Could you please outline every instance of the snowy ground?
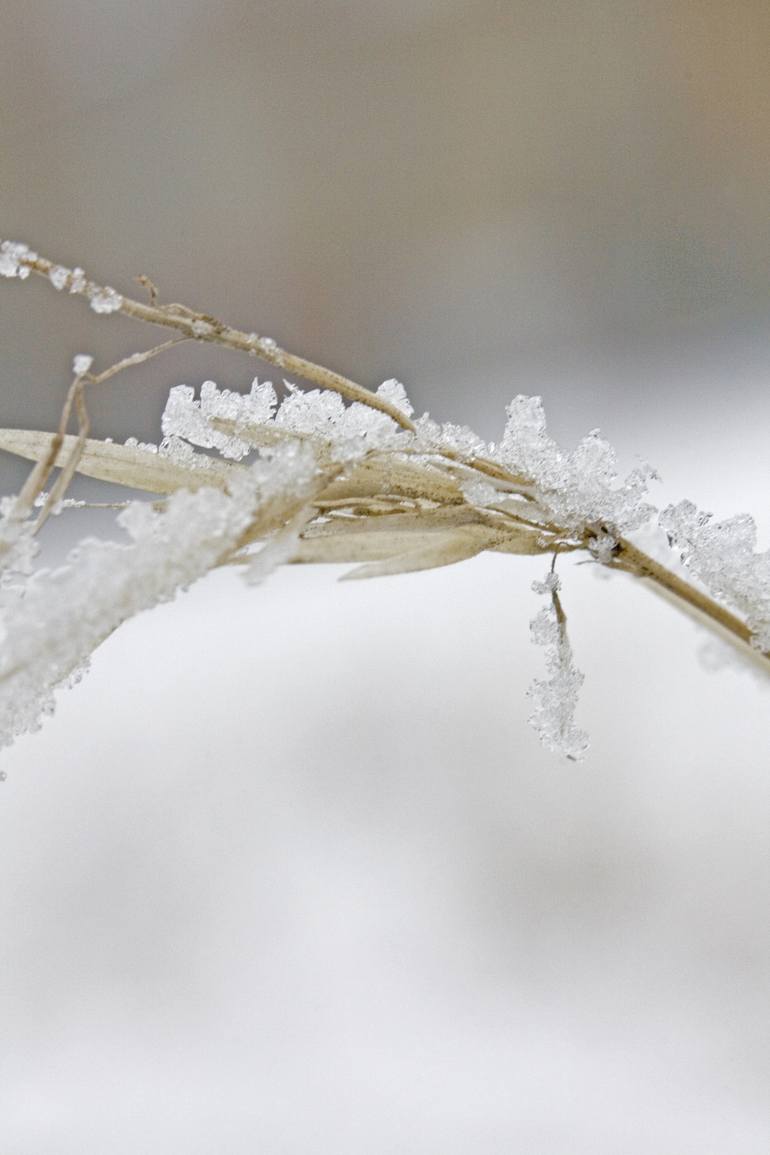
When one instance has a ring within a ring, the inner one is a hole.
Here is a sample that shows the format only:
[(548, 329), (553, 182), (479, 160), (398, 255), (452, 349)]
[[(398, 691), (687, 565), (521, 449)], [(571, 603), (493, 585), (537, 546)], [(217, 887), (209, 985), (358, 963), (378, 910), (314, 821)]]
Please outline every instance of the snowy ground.
[(770, 1148), (768, 1085), (770, 731), (768, 690), (739, 668), (708, 674), (697, 660), (706, 635), (656, 597), (619, 577), (603, 581), (587, 566), (562, 570), (574, 648), (586, 680), (579, 719), (594, 739), (589, 759), (578, 766), (545, 755), (527, 725), (526, 685), (541, 670), (542, 653), (529, 644), (527, 622), (540, 606), (528, 587), (543, 561), (482, 558), (435, 573), (338, 586), (332, 568), (282, 570), (260, 589), (248, 591), (234, 574), (214, 574), (180, 600), (129, 623), (99, 651), (86, 682), (62, 698), (56, 718), (5, 754), (0, 816), (0, 1150), (17, 1155), (162, 1152), (369, 1155), (499, 1155), (765, 1155)]

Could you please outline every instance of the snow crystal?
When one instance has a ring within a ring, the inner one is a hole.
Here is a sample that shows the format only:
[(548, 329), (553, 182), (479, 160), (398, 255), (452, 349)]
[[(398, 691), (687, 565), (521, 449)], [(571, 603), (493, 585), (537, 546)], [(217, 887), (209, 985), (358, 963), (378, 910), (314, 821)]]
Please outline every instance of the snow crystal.
[(306, 435), (316, 435), (332, 444), (335, 457), (339, 460), (353, 460), (371, 448), (383, 448), (397, 444), (401, 429), (390, 416), (365, 404), (357, 402), (346, 405), (339, 393), (323, 390), (302, 391), (286, 383), (290, 391), (275, 415), (275, 425), (288, 431)]
[(175, 435), (164, 437), (157, 449), (159, 454), (168, 458), (177, 464), (185, 468), (193, 468), (204, 469), (214, 467), (215, 463), (209, 456), (196, 452), (189, 443)]
[(414, 411), (413, 407), (407, 396), (405, 388), (402, 383), (395, 379), (388, 379), (379, 386), (376, 391), (376, 395), (387, 402), (402, 413), (407, 417), (411, 417)]
[(30, 274), (31, 270), (25, 262), (37, 260), (38, 255), (22, 242), (5, 241), (0, 244), (0, 276), (12, 278), (26, 279)]
[[(335, 461), (346, 462), (355, 460), (372, 448), (394, 448), (412, 440), (389, 415), (360, 402), (346, 404), (341, 395), (329, 390), (301, 390), (287, 381), (288, 395), (279, 406), (272, 384), (254, 379), (249, 395), (219, 388), (212, 381), (203, 382), (198, 399), (193, 388), (183, 385), (172, 388), (164, 411), (162, 426), (165, 438), (176, 437), (200, 447), (217, 449), (223, 456), (238, 460), (251, 451), (256, 427), (270, 425), (277, 430), (323, 439), (331, 449)], [(377, 395), (397, 407), (407, 416), (412, 411), (403, 386), (394, 379), (380, 385)], [(224, 430), (217, 422), (227, 423), (230, 428)]]
[(541, 398), (519, 395), (507, 406), (508, 419), (503, 439), (497, 450), (498, 460), (511, 471), (530, 480), (536, 488), (540, 499), (555, 524), (575, 534), (580, 534), (593, 527), (606, 526), (608, 532), (624, 533), (638, 528), (652, 517), (655, 509), (642, 501), (647, 492), (647, 482), (656, 475), (648, 466), (636, 468), (621, 482), (618, 478), (616, 457), (612, 448), (595, 430), (582, 440), (571, 454), (564, 454), (547, 433)]
[(33, 523), (24, 519), (19, 513), (17, 496), (6, 496), (0, 499), (0, 585), (15, 581), (17, 575), (25, 575), (32, 572), (33, 562), (39, 551), (39, 545), (33, 536)]
[(535, 679), (527, 693), (535, 706), (528, 720), (539, 735), (544, 746), (551, 751), (563, 754), (575, 762), (584, 756), (589, 744), (587, 734), (576, 726), (574, 716), (584, 676), (575, 666), (558, 595), (559, 578), (552, 572), (541, 582), (532, 583), (536, 593), (551, 595), (551, 605), (540, 610), (530, 625), (533, 642), (546, 648), (546, 679)]
[(87, 282), (83, 268), (75, 267), (70, 274), (70, 287), (69, 292), (73, 294), (81, 293), (86, 290)]
[(588, 547), (591, 553), (598, 562), (605, 565), (611, 562), (619, 545), (617, 538), (604, 529), (600, 529), (598, 533), (589, 539), (588, 543)]
[(472, 478), (462, 482), (461, 490), (466, 501), (478, 507), (483, 507), (495, 504), (499, 501), (501, 496), (495, 486), (484, 480)]
[(660, 514), (659, 523), (668, 535), (671, 545), (679, 551), (682, 561), (699, 581), (719, 600), (744, 616), (753, 636), (753, 644), (764, 652), (770, 651), (770, 551), (756, 552), (756, 526), (752, 517), (746, 514), (740, 514), (722, 521), (714, 520), (710, 513), (700, 512), (691, 501), (682, 501), (676, 506), (670, 506)]
[(153, 443), (139, 441), (136, 437), (128, 437), (124, 443), (126, 447), (138, 449), (147, 452), (154, 453), (158, 453), (158, 446)]
[(91, 308), (95, 312), (101, 314), (108, 314), (120, 310), (123, 304), (123, 300), (122, 296), (109, 286), (101, 288), (95, 287), (89, 296)]
[(64, 288), (70, 275), (70, 270), (66, 267), (54, 265), (50, 268), (48, 276), (51, 283), (59, 292)]
[[(245, 395), (227, 389), (219, 390), (213, 381), (205, 381), (201, 388), (200, 399), (196, 399), (194, 389), (183, 384), (171, 389), (162, 419), (162, 429), (166, 438), (181, 438), (203, 448), (213, 448), (229, 459), (240, 460), (252, 450), (251, 444), (238, 435), (238, 427), (264, 423), (270, 419), (276, 404), (275, 390), (270, 382), (261, 383), (255, 377), (249, 394)], [(214, 419), (231, 422), (235, 427), (234, 434), (219, 429), (212, 423)]]
[(431, 419), (427, 413), (415, 421), (415, 448), (429, 453), (447, 451), (469, 458), (488, 456), (489, 446), (468, 427), (450, 423), (439, 424)]
[(558, 575), (551, 570), (542, 581), (533, 581), (531, 585), (532, 591), (539, 595), (558, 593), (561, 584)]
[(191, 324), (191, 329), (194, 336), (201, 338), (209, 335), (214, 331), (212, 325), (207, 321), (199, 319), (194, 319)]
[[(55, 503), (51, 510), (52, 515), (57, 516), (65, 509), (78, 508), (85, 508), (87, 504), (85, 501), (71, 498), (65, 498)], [(41, 491), (34, 500), (33, 505), (36, 508), (43, 508), (48, 500), (50, 495), (47, 491)]]
[(86, 354), (77, 354), (73, 359), (72, 371), (75, 376), (81, 376), (89, 372), (94, 360), (93, 356)]

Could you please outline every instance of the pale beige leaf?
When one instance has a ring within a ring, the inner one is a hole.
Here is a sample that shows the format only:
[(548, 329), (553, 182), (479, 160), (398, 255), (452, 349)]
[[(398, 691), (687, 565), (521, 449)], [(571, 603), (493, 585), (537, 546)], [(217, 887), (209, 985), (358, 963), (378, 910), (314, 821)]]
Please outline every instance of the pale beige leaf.
[(327, 488), (323, 496), (328, 499), (379, 497), (391, 495), (413, 499), (426, 499), (443, 505), (462, 502), (462, 495), (459, 483), (447, 473), (427, 463), (417, 464), (384, 454), (377, 454), (365, 459), (353, 468), (349, 477), (340, 478)]
[(407, 551), (385, 559), (360, 566), (342, 576), (342, 580), (356, 580), (412, 572), (445, 566), (471, 558), (486, 549), (495, 536), (494, 531), (480, 527), (465, 527), (459, 529), (436, 531), (429, 534), (424, 540)]
[[(85, 443), (84, 449), (77, 466), (78, 473), (101, 480), (157, 494), (168, 494), (182, 488), (196, 490), (204, 486), (226, 488), (228, 472), (238, 466), (225, 466), (213, 460), (211, 466), (202, 468), (187, 468), (162, 455), (134, 447), (89, 438)], [(46, 432), (10, 429), (0, 429), (0, 449), (31, 460), (39, 460), (48, 452), (53, 434)], [(54, 464), (59, 467), (64, 465), (75, 446), (77, 438), (67, 434)]]
[(406, 532), (378, 532), (372, 533), (322, 535), (312, 534), (301, 538), (292, 556), (292, 561), (298, 563), (359, 563), (382, 560), (406, 553), (420, 544), (420, 537)]
[(498, 540), (488, 548), (495, 550), (493, 551), (520, 555), (534, 555), (548, 553), (553, 550), (553, 542), (544, 537), (542, 531), (522, 527), (512, 526), (499, 534)]
[(376, 533), (390, 534), (397, 530), (416, 535), (433, 531), (477, 524), (482, 520), (478, 512), (472, 507), (466, 505), (401, 513), (383, 513), (373, 516), (361, 516), (357, 517), (339, 516), (330, 517), (328, 521), (313, 526), (312, 532), (319, 535), (350, 535)]

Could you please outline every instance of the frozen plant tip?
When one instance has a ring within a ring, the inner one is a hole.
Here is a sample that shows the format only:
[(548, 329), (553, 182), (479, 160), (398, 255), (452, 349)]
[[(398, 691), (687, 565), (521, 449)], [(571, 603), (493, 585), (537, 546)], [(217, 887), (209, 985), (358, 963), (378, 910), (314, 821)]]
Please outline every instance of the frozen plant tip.
[[(654, 472), (646, 466), (620, 477), (613, 448), (594, 430), (567, 454), (549, 437), (540, 398), (520, 395), (511, 401), (501, 442), (488, 445), (469, 428), (415, 416), (402, 384), (391, 379), (373, 391), (280, 347), (274, 340), (243, 332), (183, 305), (158, 303), (157, 288), (145, 277), (150, 302), (141, 302), (40, 256), (22, 242), (0, 242), (0, 276), (21, 281), (36, 273), (60, 291), (83, 297), (97, 314), (119, 314), (172, 331), (172, 338), (96, 372), (90, 355), (76, 354), (59, 426), (53, 433), (0, 429), (0, 447), (34, 462), (21, 492), (0, 502), (0, 746), (37, 727), (53, 706), (55, 689), (80, 677), (94, 649), (129, 616), (170, 598), (216, 566), (239, 566), (247, 583), (258, 584), (280, 563), (349, 562), (348, 580), (403, 573), (455, 563), (485, 551), (552, 557), (551, 569), (534, 591), (549, 600), (532, 621), (532, 638), (545, 651), (545, 675), (532, 683), (530, 721), (546, 747), (577, 761), (589, 744), (574, 718), (583, 677), (574, 663), (555, 559), (570, 554), (649, 583), (728, 636), (770, 670), (770, 554), (757, 552), (754, 523), (746, 514), (718, 523), (686, 501), (659, 514), (647, 497)], [(247, 393), (218, 388), (214, 382), (171, 388), (158, 444), (91, 439), (86, 401), (88, 390), (186, 340), (212, 343), (259, 358), (281, 370), (283, 394), (270, 382), (254, 379)], [(113, 504), (124, 542), (84, 540), (57, 569), (36, 568), (37, 537), (51, 514), (88, 505), (64, 496), (76, 472), (153, 496)], [(638, 548), (632, 535), (658, 517), (662, 547), (689, 568), (692, 582)], [(284, 375), (314, 386), (307, 391)]]

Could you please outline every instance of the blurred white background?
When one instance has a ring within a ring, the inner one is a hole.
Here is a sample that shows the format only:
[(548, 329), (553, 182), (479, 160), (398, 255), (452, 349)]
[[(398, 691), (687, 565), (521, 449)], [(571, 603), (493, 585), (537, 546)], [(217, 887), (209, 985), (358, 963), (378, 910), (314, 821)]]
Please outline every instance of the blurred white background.
[[(0, 828), (0, 1150), (18, 1155), (146, 1152), (529, 1153), (533, 1155), (765, 1155), (770, 1148), (769, 689), (739, 667), (708, 674), (697, 657), (706, 635), (647, 591), (567, 565), (563, 573), (574, 648), (586, 680), (580, 717), (594, 741), (579, 768), (544, 755), (526, 724), (525, 688), (543, 661), (527, 639), (542, 562), (488, 557), (437, 573), (338, 587), (333, 569), (282, 571), (256, 592), (221, 574), (115, 634), (45, 730), (4, 753)], [(660, 468), (659, 503), (688, 496), (719, 514), (751, 509), (768, 541), (770, 71), (770, 8), (757, 2), (323, 1), (9, 4), (0, 51), (0, 232), (130, 292), (134, 273), (151, 274), (166, 300), (185, 300), (371, 384), (398, 375), (420, 408), (496, 437), (514, 392), (543, 393), (555, 434), (566, 444), (599, 425), (631, 467), (641, 455)], [(4, 284), (0, 296), (4, 424), (48, 429), (57, 418), (73, 352), (113, 359), (154, 340), (124, 319), (101, 319), (42, 283)], [(109, 385), (90, 402), (96, 435), (156, 437), (164, 396), (179, 381), (248, 386), (256, 366), (234, 354), (186, 347)], [(11, 461), (1, 463), (6, 491), (25, 474)]]

